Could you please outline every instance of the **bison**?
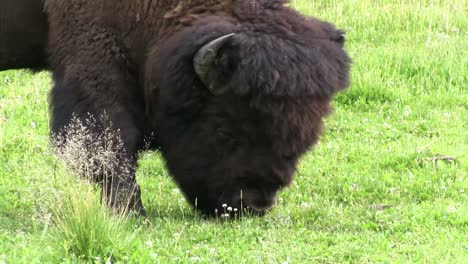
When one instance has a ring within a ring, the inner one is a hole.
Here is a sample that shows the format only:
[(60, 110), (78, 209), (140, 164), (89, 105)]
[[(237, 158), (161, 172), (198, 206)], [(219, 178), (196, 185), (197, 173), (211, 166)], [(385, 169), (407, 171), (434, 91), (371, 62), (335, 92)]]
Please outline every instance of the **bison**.
[[(160, 149), (168, 170), (190, 204), (205, 215), (218, 215), (224, 205), (240, 209), (244, 208), (255, 214), (263, 214), (274, 205), (277, 192), (291, 183), (298, 159), (316, 143), (322, 130), (323, 118), (331, 112), (330, 102), (334, 94), (348, 86), (350, 60), (344, 49), (344, 32), (327, 22), (303, 15), (287, 6), (287, 0), (176, 0), (172, 1), (124, 0), (47, 0), (45, 7), (47, 18), (47, 64), (53, 74), (54, 85), (50, 95), (51, 123), (52, 135), (67, 139), (60, 141), (59, 148), (67, 145), (72, 135), (69, 128), (75, 119), (83, 122), (89, 131), (89, 147), (86, 157), (90, 159), (100, 154), (96, 149), (108, 143), (103, 134), (110, 130), (121, 143), (112, 145), (118, 162), (104, 170), (92, 170), (93, 178), (102, 183), (105, 199), (112, 207), (120, 207), (125, 204), (141, 213), (145, 213), (140, 197), (140, 190), (135, 178), (137, 155), (143, 149)], [(92, 117), (93, 122), (84, 122)]]

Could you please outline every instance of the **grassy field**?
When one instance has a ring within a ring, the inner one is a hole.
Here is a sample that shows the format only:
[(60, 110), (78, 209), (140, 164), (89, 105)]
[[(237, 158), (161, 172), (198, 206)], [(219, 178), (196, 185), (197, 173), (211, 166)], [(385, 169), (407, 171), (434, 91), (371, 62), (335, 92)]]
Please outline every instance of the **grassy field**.
[(168, 175), (158, 153), (143, 153), (137, 177), (143, 189), (143, 196), (149, 215), (147, 220), (110, 215), (100, 207), (96, 193), (85, 185), (74, 180), (52, 154), (48, 138), (48, 119), (47, 96), (51, 83), (48, 72), (33, 75), (25, 71), (9, 71), (0, 73), (0, 263), (64, 263), (87, 262), (103, 263), (111, 259), (131, 263), (468, 263), (468, 80), (468, 14), (466, 2), (462, 0), (379, 1), (367, 0), (295, 0), (292, 5), (302, 12), (331, 21), (347, 31), (347, 48), (354, 62), (351, 88), (335, 98), (335, 114), (326, 120), (326, 132), (315, 149), (302, 159), (293, 185), (281, 193), (277, 207), (265, 217), (226, 222), (203, 220), (190, 209)]

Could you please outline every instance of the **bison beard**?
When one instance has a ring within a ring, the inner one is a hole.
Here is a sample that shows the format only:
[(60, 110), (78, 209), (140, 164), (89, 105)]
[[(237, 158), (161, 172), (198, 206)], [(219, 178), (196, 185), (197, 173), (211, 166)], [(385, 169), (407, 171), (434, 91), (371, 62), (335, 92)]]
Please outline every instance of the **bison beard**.
[[(285, 1), (248, 0), (136, 1), (48, 0), (47, 5), (49, 24), (49, 60), (55, 84), (51, 94), (52, 134), (67, 139), (67, 129), (73, 116), (82, 121), (92, 115), (98, 124), (88, 126), (94, 146), (107, 144), (101, 135), (104, 129), (112, 129), (122, 142), (112, 149), (118, 154), (119, 163), (131, 169), (108, 168), (118, 177), (105, 177), (113, 173), (98, 172), (93, 177), (111, 191), (103, 192), (107, 202), (114, 207), (126, 205), (144, 214), (139, 188), (135, 180), (136, 154), (147, 146), (151, 149), (159, 148), (174, 179), (190, 203), (206, 215), (214, 215), (221, 210), (223, 204), (236, 208), (244, 207), (255, 213), (261, 214), (273, 206), (277, 192), (291, 183), (297, 161), (318, 139), (322, 125), (322, 118), (331, 112), (329, 103), (334, 93), (348, 86), (349, 59), (343, 49), (343, 33), (330, 24), (300, 14), (284, 5)], [(144, 138), (155, 133), (157, 138), (145, 145)], [(66, 140), (60, 142), (59, 147), (67, 146)], [(100, 155), (89, 150), (87, 156)]]

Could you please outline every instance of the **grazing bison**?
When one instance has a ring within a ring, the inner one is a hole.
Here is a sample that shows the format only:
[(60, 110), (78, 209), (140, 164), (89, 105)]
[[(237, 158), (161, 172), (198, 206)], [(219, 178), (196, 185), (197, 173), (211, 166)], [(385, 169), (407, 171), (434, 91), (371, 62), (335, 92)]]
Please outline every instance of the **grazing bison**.
[(47, 39), (47, 19), (43, 9), (43, 0), (0, 0), (0, 70), (26, 68), (37, 70), (45, 69), (47, 66), (47, 57), (46, 53)]
[[(111, 173), (101, 170), (91, 171), (97, 179), (103, 182), (104, 194), (111, 206), (121, 206), (128, 201), (132, 209), (145, 213), (140, 198), (140, 190), (135, 180), (135, 170), (138, 152), (147, 146), (160, 148), (169, 170), (188, 201), (197, 209), (207, 215), (215, 215), (222, 210), (223, 204), (236, 208), (250, 208), (251, 212), (261, 214), (273, 206), (277, 192), (291, 183), (298, 159), (318, 140), (322, 125), (322, 119), (331, 112), (330, 101), (336, 92), (347, 87), (350, 60), (343, 49), (345, 35), (331, 24), (311, 17), (306, 17), (286, 6), (286, 0), (185, 0), (163, 1), (137, 0), (47, 0), (46, 10), (48, 21), (48, 62), (53, 72), (54, 86), (51, 93), (52, 133), (62, 138), (69, 138), (68, 126), (74, 118), (84, 121), (91, 117), (96, 121), (88, 124), (91, 145), (106, 145), (102, 132), (111, 129), (123, 143), (112, 145), (118, 160)], [(89, 158), (99, 155), (99, 151), (88, 151)], [(156, 136), (147, 145), (144, 139), (150, 135)]]

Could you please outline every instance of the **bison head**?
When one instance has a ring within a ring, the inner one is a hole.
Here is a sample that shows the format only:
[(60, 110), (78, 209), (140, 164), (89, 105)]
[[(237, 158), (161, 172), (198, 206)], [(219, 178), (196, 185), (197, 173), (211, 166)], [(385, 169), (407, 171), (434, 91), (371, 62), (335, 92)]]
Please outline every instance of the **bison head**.
[(343, 49), (344, 35), (331, 24), (312, 18), (307, 18), (288, 8), (281, 6), (272, 6), (258, 11), (234, 10), (231, 16), (211, 16), (200, 19), (170, 35), (158, 48), (151, 67), (157, 81), (152, 91), (151, 106), (156, 114), (153, 123), (159, 133), (161, 149), (168, 168), (187, 199), (192, 205), (207, 215), (221, 213), (223, 204), (235, 208), (249, 208), (253, 212), (260, 214), (274, 206), (277, 191), (291, 183), (298, 159), (317, 141), (321, 130), (322, 120), (331, 110), (329, 103), (334, 93), (348, 86), (349, 65), (350, 60)]

